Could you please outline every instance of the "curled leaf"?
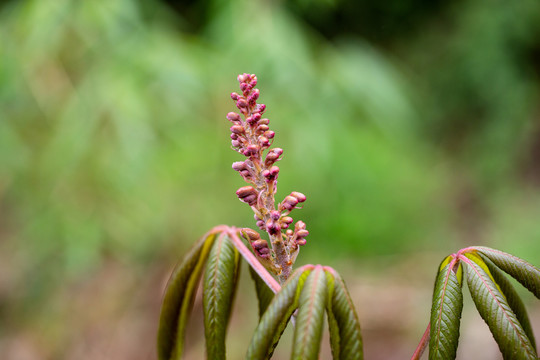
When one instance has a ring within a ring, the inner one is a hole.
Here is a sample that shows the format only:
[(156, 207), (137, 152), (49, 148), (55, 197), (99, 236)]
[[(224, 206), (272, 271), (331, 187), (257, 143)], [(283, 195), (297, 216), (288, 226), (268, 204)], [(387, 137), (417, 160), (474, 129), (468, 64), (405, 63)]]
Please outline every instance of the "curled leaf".
[(483, 259), (496, 283), (507, 300), (510, 307), (516, 316), (523, 329), (531, 342), (532, 346), (536, 349), (535, 338), (526, 308), (521, 299), (509, 280), (505, 276), (503, 272), (498, 268), (487, 258), (483, 258)]
[(324, 321), (324, 314), (327, 296), (327, 286), (326, 277), (324, 272), (322, 266), (317, 266), (309, 275), (305, 282), (299, 301), (299, 308), (294, 335), (292, 359), (304, 360), (316, 360), (318, 357)]
[(443, 268), (439, 270), (436, 279), (434, 289), (430, 321), (429, 359), (455, 359), (458, 345), (460, 321), (463, 305), (463, 301), (461, 277), (462, 267), (458, 264), (455, 271), (456, 261), (451, 261), (445, 265), (446, 258), (441, 265)]
[(246, 357), (246, 359), (253, 360), (265, 360), (270, 358), (291, 316), (298, 306), (298, 300), (305, 280), (311, 271), (302, 267), (295, 271), (275, 296), (268, 306), (259, 323), (252, 338)]
[(507, 301), (500, 288), (496, 283), (487, 266), (479, 255), (468, 253), (460, 257), (466, 264), (468, 285), (472, 298), (481, 316), (488, 325), (505, 359), (520, 360), (525, 359), (530, 360), (537, 359), (536, 352), (522, 326)]
[(329, 289), (330, 305), (328, 312), (328, 317), (330, 332), (330, 341), (334, 358), (342, 360), (363, 360), (363, 347), (360, 324), (354, 305), (343, 280), (337, 272), (330, 268), (326, 268)]
[(330, 337), (330, 343), (333, 359), (340, 359), (340, 340), (339, 327), (332, 308), (332, 300), (334, 292), (335, 283), (335, 279), (331, 272), (326, 271), (327, 287), (328, 291), (326, 311)]
[(221, 234), (214, 244), (209, 255), (205, 270), (203, 286), (203, 299), (204, 321), (207, 355), (209, 359), (217, 360), (226, 358), (226, 349), (225, 345), (226, 331), (229, 320), (232, 305), (238, 281), (240, 259), (240, 255), (236, 249), (225, 234)]
[(515, 256), (498, 250), (485, 247), (474, 247), (474, 249), (484, 256), (488, 258), (501, 269), (513, 277), (518, 281), (538, 298), (540, 299), (540, 269), (524, 260)]
[(182, 353), (186, 326), (193, 304), (194, 299), (199, 282), (203, 267), (216, 236), (214, 233), (200, 239), (192, 248), (185, 257), (181, 264), (175, 269), (168, 283), (164, 296), (160, 317), (158, 332), (157, 347), (159, 360), (172, 360), (180, 359)]

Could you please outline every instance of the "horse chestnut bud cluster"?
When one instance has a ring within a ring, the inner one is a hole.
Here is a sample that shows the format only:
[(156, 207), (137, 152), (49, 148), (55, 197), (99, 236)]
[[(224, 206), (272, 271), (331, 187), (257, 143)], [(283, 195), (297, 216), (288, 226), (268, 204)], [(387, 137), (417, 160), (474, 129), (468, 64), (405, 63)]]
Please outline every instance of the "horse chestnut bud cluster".
[[(276, 133), (269, 128), (270, 119), (263, 117), (267, 105), (256, 103), (260, 96), (260, 91), (256, 87), (258, 78), (253, 74), (244, 73), (238, 76), (241, 93), (231, 92), (231, 98), (240, 112), (229, 112), (226, 117), (232, 124), (230, 128), (230, 135), (232, 148), (244, 156), (245, 160), (232, 163), (232, 168), (240, 174), (249, 185), (240, 188), (236, 193), (240, 201), (244, 202), (252, 207), (257, 226), (268, 234), (270, 238), (271, 248), (266, 240), (261, 239), (258, 233), (248, 228), (242, 230), (244, 235), (251, 245), (255, 254), (265, 266), (270, 267), (282, 280), (287, 278), (298, 251), (298, 247), (306, 243), (305, 238), (308, 234), (304, 223), (300, 221), (295, 224), (294, 230), (288, 229), (294, 221), (289, 215), (292, 210), (299, 207), (307, 198), (300, 192), (292, 192), (279, 203), (276, 210), (275, 196), (280, 168), (274, 164), (281, 160), (283, 152), (281, 148), (271, 148)], [(267, 266), (271, 261), (272, 266)]]

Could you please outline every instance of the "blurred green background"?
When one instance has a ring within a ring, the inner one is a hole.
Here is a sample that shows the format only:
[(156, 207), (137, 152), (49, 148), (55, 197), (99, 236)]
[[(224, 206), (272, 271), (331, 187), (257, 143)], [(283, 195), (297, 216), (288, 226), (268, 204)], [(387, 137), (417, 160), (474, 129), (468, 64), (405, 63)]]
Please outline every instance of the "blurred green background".
[[(388, 298), (404, 296), (400, 314), (421, 314), (400, 327), (396, 318), (383, 318), (389, 312), (360, 308), (368, 359), (398, 359), (411, 354), (428, 318), (431, 286), (439, 260), (466, 245), (488, 245), (540, 264), (540, 3), (536, 0), (505, 1), (345, 0), (288, 1), (250, 0), (159, 1), (141, 0), (5, 0), (0, 2), (0, 357), (4, 359), (155, 359), (153, 344), (162, 288), (174, 264), (197, 238), (217, 223), (254, 227), (250, 209), (236, 199), (235, 190), (244, 184), (229, 165), (240, 158), (230, 147), (227, 112), (235, 109), (228, 93), (237, 90), (237, 73), (257, 73), (261, 97), (277, 136), (274, 145), (283, 148), (278, 196), (301, 190), (308, 198), (304, 209), (292, 214), (307, 223), (310, 234), (297, 263), (322, 262), (343, 271), (360, 305), (396, 307)], [(194, 359), (201, 358), (200, 340), (193, 340)], [(540, 318), (538, 307), (526, 293), (533, 314)], [(495, 346), (485, 326), (481, 325), (490, 347)], [(238, 349), (232, 354), (243, 354), (245, 342)], [(368, 317), (379, 312), (384, 320)]]

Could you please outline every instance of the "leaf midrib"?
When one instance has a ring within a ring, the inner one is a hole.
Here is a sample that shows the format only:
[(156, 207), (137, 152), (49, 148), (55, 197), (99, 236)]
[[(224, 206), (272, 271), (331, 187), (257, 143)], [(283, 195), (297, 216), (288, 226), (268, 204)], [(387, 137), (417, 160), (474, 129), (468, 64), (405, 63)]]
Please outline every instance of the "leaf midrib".
[[(223, 246), (225, 239), (221, 238), (223, 239), (218, 239), (220, 240), (216, 242), (215, 246), (217, 246), (216, 251), (216, 260), (214, 266), (213, 273), (214, 275), (218, 273), (219, 267), (219, 260), (222, 252)], [(215, 301), (216, 289), (218, 288), (217, 281), (217, 277), (218, 276), (213, 276), (211, 280), (211, 287), (214, 300), (211, 304), (215, 305)], [(217, 316), (211, 316), (210, 319), (210, 325), (214, 326), (217, 320)], [(215, 331), (210, 331), (214, 335), (211, 337), (215, 337), (216, 333)], [(215, 309), (215, 306), (211, 306), (211, 309)]]
[(310, 297), (308, 316), (308, 319), (304, 327), (304, 331), (302, 345), (302, 349), (306, 349), (307, 337), (309, 330), (310, 326), (309, 326), (313, 319), (312, 315), (314, 308), (313, 304), (315, 301), (315, 296), (314, 296), (318, 289), (318, 287), (316, 286), (318, 279), (323, 272), (321, 271), (317, 271), (314, 275), (313, 273), (314, 278), (312, 281), (313, 286), (312, 287)]
[(447, 272), (443, 288), (443, 293), (441, 297), (440, 307), (440, 311), (438, 312), (437, 329), (437, 334), (436, 339), (437, 349), (433, 349), (438, 352), (440, 342), (439, 342), (441, 330), (441, 326), (440, 326), (442, 319), (442, 315), (445, 296), (447, 288), (447, 285), (450, 277), (450, 273), (452, 270), (451, 263), (448, 268), (448, 272)]

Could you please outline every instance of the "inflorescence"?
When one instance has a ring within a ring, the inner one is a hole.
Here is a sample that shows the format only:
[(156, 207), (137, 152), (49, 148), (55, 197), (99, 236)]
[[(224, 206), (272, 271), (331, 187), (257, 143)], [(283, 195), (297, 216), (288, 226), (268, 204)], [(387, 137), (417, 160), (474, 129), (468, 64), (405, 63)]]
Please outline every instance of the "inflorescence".
[(242, 234), (249, 242), (256, 256), (267, 269), (278, 275), (281, 282), (285, 281), (289, 276), (300, 246), (306, 244), (306, 237), (309, 233), (304, 222), (298, 221), (294, 226), (294, 230), (288, 228), (294, 221), (289, 215), (292, 210), (299, 207), (306, 199), (304, 194), (294, 191), (275, 207), (275, 197), (279, 168), (275, 163), (280, 160), (283, 153), (282, 148), (271, 148), (275, 133), (269, 129), (269, 119), (261, 117), (266, 109), (266, 104), (256, 104), (261, 91), (255, 88), (258, 78), (253, 74), (244, 73), (238, 76), (242, 95), (234, 92), (230, 95), (241, 114), (234, 112), (227, 113), (227, 119), (233, 123), (231, 129), (232, 148), (246, 157), (247, 160), (233, 163), (232, 168), (240, 173), (243, 179), (251, 185), (242, 187), (236, 192), (239, 199), (252, 207), (257, 226), (268, 233), (271, 243), (271, 249), (267, 241), (261, 238), (258, 232), (248, 228), (242, 229)]

